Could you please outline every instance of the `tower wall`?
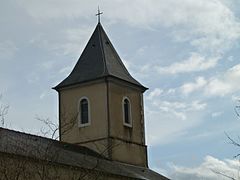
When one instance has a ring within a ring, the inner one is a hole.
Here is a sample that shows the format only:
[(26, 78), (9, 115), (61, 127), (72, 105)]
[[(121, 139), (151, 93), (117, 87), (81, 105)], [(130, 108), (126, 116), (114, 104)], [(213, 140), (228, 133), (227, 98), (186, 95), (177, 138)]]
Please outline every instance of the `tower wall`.
[(121, 162), (134, 165), (145, 167), (148, 167), (147, 154), (147, 146), (139, 144), (136, 144), (131, 142), (127, 142), (122, 140), (116, 139), (112, 139), (112, 160)]
[[(131, 164), (142, 166), (147, 166), (147, 148), (145, 144), (144, 119), (143, 109), (142, 102), (142, 93), (139, 89), (135, 89), (123, 84), (118, 84), (111, 82), (113, 83), (109, 83), (109, 97), (110, 127), (110, 136), (112, 140), (112, 152), (111, 159)], [(122, 103), (125, 96), (130, 100), (132, 127), (125, 126), (123, 123), (124, 122), (123, 117), (123, 108)]]
[[(141, 104), (141, 100), (142, 94), (140, 90), (137, 90), (125, 85), (119, 85), (115, 83), (109, 83), (109, 98), (110, 126), (110, 136), (120, 138), (124, 140), (133, 142), (141, 144), (145, 144), (144, 136), (144, 129), (143, 114), (143, 110)], [(132, 127), (128, 127), (123, 125), (123, 112), (122, 101), (124, 97), (127, 97), (130, 101), (131, 111)]]
[[(145, 144), (144, 121), (142, 97), (142, 92), (138, 89), (128, 86), (128, 83), (118, 83), (118, 81), (101, 81), (99, 82), (84, 84), (70, 88), (63, 89), (59, 92), (60, 114), (60, 140), (66, 142), (85, 146), (101, 154), (110, 159), (117, 161), (140, 166), (147, 167), (147, 147)], [(87, 97), (89, 101), (90, 113), (90, 125), (82, 127), (78, 126), (79, 120), (78, 113), (79, 101), (82, 97)], [(131, 113), (132, 127), (125, 126), (123, 118), (123, 106), (122, 102), (125, 97), (129, 98), (131, 109)]]
[[(107, 131), (108, 127), (107, 120), (107, 106), (106, 89), (106, 85), (103, 81), (102, 83), (93, 84), (89, 84), (82, 86), (75, 87), (61, 90), (59, 93), (60, 117), (60, 140), (65, 142), (77, 144), (81, 144), (85, 142), (94, 141), (102, 139), (107, 138)], [(90, 125), (83, 127), (79, 127), (79, 119), (78, 115), (79, 115), (78, 109), (79, 105), (79, 99), (86, 96), (89, 100), (90, 105)], [(88, 144), (90, 143), (85, 143)]]

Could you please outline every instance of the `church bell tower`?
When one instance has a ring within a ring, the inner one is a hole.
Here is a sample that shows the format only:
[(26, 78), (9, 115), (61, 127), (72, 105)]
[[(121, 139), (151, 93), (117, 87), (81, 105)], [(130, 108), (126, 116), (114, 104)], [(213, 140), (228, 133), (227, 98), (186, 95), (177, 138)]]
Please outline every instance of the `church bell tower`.
[(139, 166), (147, 167), (147, 147), (145, 141), (143, 94), (147, 89), (132, 77), (127, 70), (113, 46), (103, 28), (99, 21), (92, 35), (70, 75), (54, 88), (58, 92), (59, 98), (59, 117), (60, 141), (66, 142), (88, 147), (111, 160)]

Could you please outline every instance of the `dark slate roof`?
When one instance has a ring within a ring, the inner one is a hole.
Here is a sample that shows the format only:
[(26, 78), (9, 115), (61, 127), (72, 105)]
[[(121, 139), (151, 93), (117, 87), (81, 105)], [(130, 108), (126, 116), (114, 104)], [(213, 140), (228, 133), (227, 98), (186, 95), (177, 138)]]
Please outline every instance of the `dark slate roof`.
[(131, 76), (124, 65), (115, 49), (110, 41), (101, 24), (98, 23), (91, 37), (81, 55), (71, 74), (53, 89), (57, 90), (61, 88), (93, 80), (109, 76), (117, 78), (135, 85), (139, 87), (144, 90), (147, 89)]
[(128, 177), (136, 179), (147, 180), (167, 180), (169, 179), (147, 168), (117, 162), (108, 160), (96, 152), (85, 147), (79, 146), (50, 139), (38, 136), (10, 130), (4, 128), (0, 128), (0, 152), (20, 156), (36, 159), (40, 159), (46, 161), (82, 168), (91, 169), (107, 173), (124, 177)]

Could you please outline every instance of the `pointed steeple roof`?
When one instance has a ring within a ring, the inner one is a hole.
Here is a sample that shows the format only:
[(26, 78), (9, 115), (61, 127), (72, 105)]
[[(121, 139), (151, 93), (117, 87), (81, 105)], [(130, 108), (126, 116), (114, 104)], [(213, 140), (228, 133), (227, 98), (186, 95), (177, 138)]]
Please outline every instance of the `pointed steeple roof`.
[(100, 23), (98, 23), (91, 37), (81, 55), (71, 74), (53, 89), (57, 90), (61, 88), (70, 86), (90, 81), (106, 77), (111, 77), (119, 79), (132, 84), (139, 87), (144, 90), (148, 89), (142, 85), (137, 81), (133, 78), (127, 70), (120, 58)]

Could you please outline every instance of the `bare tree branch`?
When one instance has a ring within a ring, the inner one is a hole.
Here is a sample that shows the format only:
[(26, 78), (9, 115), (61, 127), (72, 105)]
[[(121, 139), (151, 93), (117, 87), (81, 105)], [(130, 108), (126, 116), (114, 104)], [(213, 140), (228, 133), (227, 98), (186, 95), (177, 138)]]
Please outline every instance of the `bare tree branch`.
[(230, 142), (230, 144), (234, 144), (232, 145), (236, 146), (240, 147), (240, 144), (234, 140), (225, 132), (225, 134)]
[(225, 174), (226, 173), (219, 172), (212, 169), (212, 173), (213, 172), (216, 174), (218, 174), (229, 179), (234, 180), (238, 180), (234, 178)]
[[(9, 106), (7, 105), (5, 105), (0, 102), (0, 126), (3, 127), (5, 126), (5, 117), (8, 113)], [(0, 93), (0, 101), (2, 99), (2, 95)]]
[(239, 119), (240, 117), (240, 107), (239, 103), (240, 105), (240, 100), (237, 100), (237, 104), (239, 105), (236, 105), (234, 109), (236, 114)]

